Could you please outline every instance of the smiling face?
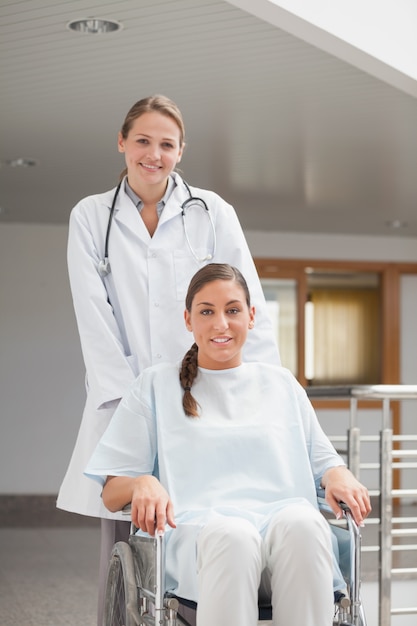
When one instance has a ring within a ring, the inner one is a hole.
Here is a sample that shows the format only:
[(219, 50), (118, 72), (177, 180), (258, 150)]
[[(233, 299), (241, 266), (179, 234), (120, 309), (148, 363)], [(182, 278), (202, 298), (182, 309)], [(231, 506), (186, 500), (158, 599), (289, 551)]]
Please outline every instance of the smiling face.
[(237, 281), (217, 279), (206, 284), (194, 295), (190, 311), (186, 310), (184, 315), (187, 329), (193, 333), (195, 341), (198, 346), (198, 365), (207, 369), (226, 369), (236, 367), (241, 364), (242, 349), (246, 340), (248, 329), (254, 325), (254, 307), (248, 307), (245, 291)]
[(154, 111), (144, 113), (134, 120), (126, 137), (119, 133), (118, 140), (118, 151), (125, 154), (125, 160), (128, 172), (129, 184), (140, 196), (140, 192), (152, 186), (155, 191), (160, 187), (161, 197), (165, 190), (168, 177), (182, 157), (181, 132), (175, 120), (167, 115)]

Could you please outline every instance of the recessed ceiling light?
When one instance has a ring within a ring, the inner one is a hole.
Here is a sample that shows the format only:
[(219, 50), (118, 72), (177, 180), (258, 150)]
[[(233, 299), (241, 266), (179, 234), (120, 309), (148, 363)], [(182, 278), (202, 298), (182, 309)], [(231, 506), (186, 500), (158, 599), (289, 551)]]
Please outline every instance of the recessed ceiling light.
[(386, 221), (386, 226), (392, 229), (398, 229), (407, 227), (407, 222), (397, 219), (393, 219), (395, 220)]
[(67, 28), (73, 31), (86, 34), (103, 34), (115, 32), (122, 29), (122, 24), (114, 20), (108, 20), (96, 18), (87, 18), (70, 21), (67, 25)]
[(19, 157), (19, 158), (14, 159), (6, 161), (7, 165), (8, 165), (15, 168), (22, 167), (33, 167), (37, 165), (39, 163), (35, 160), (36, 159)]

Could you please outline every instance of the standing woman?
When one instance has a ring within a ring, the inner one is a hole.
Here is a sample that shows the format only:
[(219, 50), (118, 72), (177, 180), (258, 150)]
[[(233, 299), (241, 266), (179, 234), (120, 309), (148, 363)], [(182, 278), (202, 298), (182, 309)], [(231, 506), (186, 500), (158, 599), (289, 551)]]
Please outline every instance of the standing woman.
[(214, 192), (189, 187), (174, 169), (180, 161), (184, 150), (184, 124), (178, 107), (166, 97), (158, 95), (138, 101), (129, 111), (118, 136), (118, 150), (125, 155), (126, 168), (118, 188), (82, 199), (72, 210), (69, 228), (68, 255), (69, 276), (86, 372), (87, 399), (78, 436), (69, 466), (59, 492), (57, 506), (65, 510), (102, 519), (101, 559), (99, 585), (99, 625), (101, 621), (102, 596), (110, 552), (114, 542), (127, 539), (130, 523), (122, 520), (120, 513), (111, 514), (102, 504), (100, 486), (82, 475), (83, 470), (122, 397), (139, 374), (153, 364), (178, 361), (189, 346), (189, 335), (183, 323), (183, 304), (190, 279), (198, 269), (210, 262), (228, 263), (237, 267), (246, 277), (257, 313), (257, 324), (245, 347), (244, 360), (279, 364), (279, 357), (256, 268), (234, 209)]

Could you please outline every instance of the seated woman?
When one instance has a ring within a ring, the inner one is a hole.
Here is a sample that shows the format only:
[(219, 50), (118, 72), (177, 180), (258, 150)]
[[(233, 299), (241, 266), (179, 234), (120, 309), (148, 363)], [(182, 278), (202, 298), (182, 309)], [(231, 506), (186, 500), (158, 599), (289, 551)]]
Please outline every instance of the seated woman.
[(209, 264), (198, 271), (191, 281), (186, 298), (185, 323), (195, 342), (180, 364), (163, 364), (144, 370), (121, 403), (87, 467), (86, 474), (103, 482), (103, 502), (113, 512), (132, 502), (132, 522), (145, 533), (166, 532), (166, 588), (183, 598), (198, 601), (197, 626), (256, 626), (259, 598), (272, 598), (273, 624), (284, 626), (331, 626), (333, 613), (333, 562), (329, 525), (317, 509), (316, 488), (321, 484), (326, 490), (326, 499), (337, 517), (341, 516), (339, 501), (347, 502), (357, 523), (361, 525), (371, 509), (367, 489), (355, 479), (324, 434), (304, 390), (287, 369), (257, 362), (241, 363), (242, 346), (256, 319), (245, 280), (238, 270), (226, 264)]

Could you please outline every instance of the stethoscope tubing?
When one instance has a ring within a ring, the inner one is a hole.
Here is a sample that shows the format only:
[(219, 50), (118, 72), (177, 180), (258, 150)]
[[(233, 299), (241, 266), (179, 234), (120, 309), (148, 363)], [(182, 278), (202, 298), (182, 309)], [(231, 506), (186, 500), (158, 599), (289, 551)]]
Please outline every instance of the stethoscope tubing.
[[(192, 195), (191, 190), (185, 180), (183, 182), (189, 194), (189, 198), (185, 200), (181, 206), (181, 210), (185, 237), (189, 248), (192, 254), (197, 261), (198, 262), (204, 262), (212, 259), (215, 254), (217, 245), (216, 232), (212, 217), (207, 204), (203, 199)], [(191, 244), (188, 233), (186, 222), (186, 209), (190, 207), (193, 203), (204, 209), (209, 219), (213, 237), (213, 249), (211, 254), (209, 253), (206, 257), (198, 258)]]
[[(204, 262), (212, 259), (215, 255), (217, 246), (216, 233), (212, 217), (206, 202), (201, 198), (193, 196), (189, 186), (183, 179), (183, 183), (187, 190), (189, 197), (181, 204), (181, 211), (185, 237), (189, 248), (195, 259), (199, 262)], [(202, 207), (208, 216), (211, 227), (213, 238), (213, 248), (212, 253), (200, 259), (196, 254), (192, 246), (190, 241), (186, 224), (186, 211), (192, 204), (196, 204)], [(115, 191), (110, 209), (108, 222), (106, 232), (104, 252), (104, 258), (99, 262), (98, 269), (99, 273), (103, 277), (109, 274), (111, 270), (109, 260), (109, 240), (111, 228), (113, 220), (116, 203), (123, 180), (123, 178), (118, 184)]]
[(104, 259), (108, 259), (109, 238), (115, 207), (118, 195), (121, 187), (122, 179), (118, 184), (113, 197), (112, 204), (110, 210), (109, 218), (106, 233), (105, 246), (104, 255)]

